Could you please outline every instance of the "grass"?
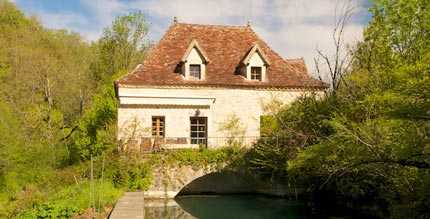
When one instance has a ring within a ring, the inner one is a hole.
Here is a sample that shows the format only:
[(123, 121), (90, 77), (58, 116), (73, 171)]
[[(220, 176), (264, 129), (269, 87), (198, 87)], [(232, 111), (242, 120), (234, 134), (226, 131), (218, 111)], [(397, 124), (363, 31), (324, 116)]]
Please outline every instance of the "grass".
[(119, 188), (115, 188), (111, 182), (94, 182), (94, 190), (91, 189), (91, 184), (87, 181), (80, 184), (65, 187), (55, 194), (54, 194), (45, 201), (34, 205), (32, 209), (26, 210), (17, 215), (17, 218), (69, 218), (75, 215), (83, 213), (85, 209), (90, 208), (92, 202), (96, 205), (96, 210), (101, 211), (105, 205), (113, 205), (117, 199), (121, 196), (123, 191)]

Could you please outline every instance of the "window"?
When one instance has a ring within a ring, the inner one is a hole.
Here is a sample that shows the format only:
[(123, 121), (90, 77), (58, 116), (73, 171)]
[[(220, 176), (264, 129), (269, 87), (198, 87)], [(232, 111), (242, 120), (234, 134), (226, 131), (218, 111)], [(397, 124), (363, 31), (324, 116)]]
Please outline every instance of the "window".
[(164, 137), (165, 135), (165, 117), (161, 116), (156, 116), (152, 117), (152, 136), (155, 137)]
[(262, 79), (262, 67), (251, 67), (251, 80), (257, 80), (261, 81)]
[(190, 72), (190, 78), (195, 79), (196, 79), (200, 80), (201, 78), (201, 66), (199, 65), (195, 65), (193, 64), (189, 66)]
[(207, 141), (207, 117), (192, 117), (190, 118), (191, 130), (191, 144), (202, 144), (206, 145)]

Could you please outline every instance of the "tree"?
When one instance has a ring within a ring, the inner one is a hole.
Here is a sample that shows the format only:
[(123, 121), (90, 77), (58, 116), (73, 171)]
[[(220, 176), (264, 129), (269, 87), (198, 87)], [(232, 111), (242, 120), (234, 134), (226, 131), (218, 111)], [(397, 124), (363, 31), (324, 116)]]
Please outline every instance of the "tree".
[(382, 217), (403, 218), (428, 217), (426, 210), (430, 205), (427, 201), (428, 197), (430, 173), (430, 147), (429, 92), (429, 58), (430, 4), (426, 1), (377, 1), (372, 11), (374, 17), (364, 32), (364, 41), (359, 43), (354, 54), (354, 60), (348, 73), (343, 77), (347, 85), (340, 84), (336, 92), (335, 110), (326, 121), (333, 132), (313, 145), (300, 152), (297, 159), (290, 161), (288, 169), (290, 174), (308, 173), (307, 181), (312, 181), (316, 192), (334, 193), (339, 203), (346, 202), (355, 208), (378, 206), (378, 214)]
[(93, 64), (93, 68), (95, 72), (95, 77), (104, 81), (110, 82), (113, 75), (121, 71), (129, 71), (142, 61), (147, 44), (146, 35), (147, 37), (148, 27), (144, 14), (141, 12), (136, 12), (128, 15), (117, 17), (113, 22), (111, 26), (105, 29), (102, 37), (97, 44), (99, 61)]
[[(429, 218), (430, 196), (430, 79), (430, 2), (421, 0), (401, 1), (379, 0), (371, 10), (373, 18), (365, 30), (363, 40), (354, 47), (353, 58), (348, 68), (342, 68), (342, 59), (332, 62), (329, 56), (325, 58), (338, 82), (333, 85), (335, 90), (324, 99), (302, 98), (288, 106), (282, 107), (276, 115), (277, 120), (276, 133), (288, 140), (281, 144), (273, 143), (256, 145), (256, 153), (253, 164), (257, 166), (257, 170), (265, 172), (277, 172), (307, 188), (315, 202), (325, 204), (324, 208), (340, 206), (362, 211), (383, 218)], [(333, 37), (335, 45), (341, 45), (338, 37)]]
[[(112, 81), (118, 76), (122, 75), (138, 61), (144, 53), (143, 43), (143, 23), (135, 23), (130, 17), (120, 19), (100, 43), (88, 44), (78, 34), (63, 30), (52, 30), (45, 28), (34, 18), (28, 18), (9, 0), (0, 0), (0, 84), (0, 158), (0, 218), (69, 217), (87, 207), (88, 196), (82, 190), (85, 185), (87, 171), (85, 162), (69, 167), (70, 161), (82, 161), (93, 155), (101, 154), (114, 146), (116, 135), (116, 100)], [(96, 67), (104, 67), (112, 61), (118, 63), (109, 72)], [(132, 178), (130, 183), (141, 182), (147, 180), (146, 175), (144, 180)], [(100, 81), (95, 75), (103, 76), (104, 81)], [(67, 202), (59, 204), (58, 198)], [(126, 35), (132, 36), (124, 41)], [(112, 53), (115, 57), (107, 57)], [(97, 161), (99, 157), (92, 157)]]
[[(352, 1), (349, 0), (341, 3), (339, 1), (336, 6), (334, 19), (335, 21), (334, 28), (332, 34), (332, 40), (334, 48), (334, 55), (329, 55), (325, 53), (321, 50), (317, 48), (317, 52), (318, 56), (314, 59), (314, 63), (320, 80), (323, 80), (323, 73), (321, 68), (326, 68), (331, 90), (334, 94), (340, 85), (340, 83), (344, 81), (343, 76), (348, 72), (350, 65), (353, 60), (353, 57), (351, 53), (348, 49), (344, 41), (344, 34), (346, 26), (354, 13), (355, 8), (353, 5)], [(340, 15), (338, 16), (339, 11)]]
[(84, 114), (71, 135), (72, 141), (69, 147), (72, 152), (71, 162), (88, 159), (92, 156), (100, 155), (105, 149), (113, 149), (116, 144), (116, 118), (117, 102), (113, 85), (113, 81), (117, 78), (123, 75), (133, 68), (136, 63), (143, 61), (144, 56), (146, 49), (145, 44), (146, 40), (147, 28), (143, 13), (137, 12), (126, 16), (117, 17), (110, 27), (105, 29), (103, 36), (96, 44), (97, 51), (97, 59), (92, 65), (93, 74), (97, 75), (96, 80), (99, 84), (98, 94), (95, 97), (94, 103), (88, 111)]
[(22, 128), (21, 132), (25, 137), (28, 148), (46, 147), (46, 151), (52, 152), (49, 157), (53, 164), (58, 164), (66, 154), (64, 145), (58, 140), (64, 137), (77, 120), (85, 107), (84, 103), (89, 103), (92, 95), (94, 81), (90, 77), (89, 65), (92, 58), (92, 53), (89, 46), (79, 35), (62, 30), (50, 30), (43, 28), (35, 18), (27, 18), (11, 3), (7, 1), (0, 1), (0, 41), (2, 45), (0, 49), (0, 82), (2, 86), (0, 90), (0, 102), (10, 107), (18, 120)]

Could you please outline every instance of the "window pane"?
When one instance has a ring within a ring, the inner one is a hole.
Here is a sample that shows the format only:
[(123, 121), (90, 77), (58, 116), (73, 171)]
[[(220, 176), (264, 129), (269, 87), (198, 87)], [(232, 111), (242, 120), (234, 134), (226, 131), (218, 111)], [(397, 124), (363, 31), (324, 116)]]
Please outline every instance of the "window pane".
[(190, 77), (197, 79), (200, 79), (201, 77), (201, 66), (199, 65), (190, 65)]
[(260, 67), (251, 67), (251, 79), (253, 80), (257, 80), (261, 81), (262, 79), (262, 68)]
[(152, 135), (155, 137), (164, 137), (165, 131), (164, 133), (165, 125), (165, 118), (160, 116), (156, 116), (152, 117)]
[(206, 138), (207, 122), (207, 118), (205, 117), (192, 117), (190, 118), (191, 134), (190, 132), (191, 138), (191, 143), (194, 144), (206, 144)]

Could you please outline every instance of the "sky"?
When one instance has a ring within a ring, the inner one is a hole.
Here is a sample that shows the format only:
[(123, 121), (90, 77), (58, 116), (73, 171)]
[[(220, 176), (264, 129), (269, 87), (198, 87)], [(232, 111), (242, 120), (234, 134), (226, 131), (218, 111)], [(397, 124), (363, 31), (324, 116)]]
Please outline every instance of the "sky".
[[(277, 52), (285, 58), (293, 58), (304, 57), (308, 67), (312, 72), (314, 68), (313, 59), (316, 55), (317, 48), (328, 54), (332, 53), (334, 47), (331, 36), (335, 21), (336, 14), (349, 0), (11, 0), (27, 15), (37, 17), (47, 28), (62, 29), (67, 29), (81, 34), (83, 38), (89, 41), (97, 40), (101, 35), (105, 27), (109, 26), (115, 17), (136, 11), (141, 11), (145, 13), (149, 29), (148, 41), (157, 42), (172, 23), (175, 15), (180, 22), (189, 23), (231, 25), (246, 25), (249, 20), (253, 29)], [(371, 5), (368, 0), (350, 0), (355, 8), (354, 15), (346, 27), (344, 38), (345, 42), (351, 44), (362, 39), (362, 31), (371, 18), (368, 9)]]

